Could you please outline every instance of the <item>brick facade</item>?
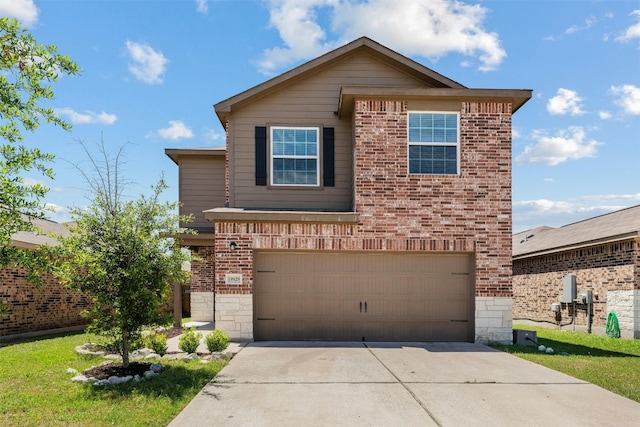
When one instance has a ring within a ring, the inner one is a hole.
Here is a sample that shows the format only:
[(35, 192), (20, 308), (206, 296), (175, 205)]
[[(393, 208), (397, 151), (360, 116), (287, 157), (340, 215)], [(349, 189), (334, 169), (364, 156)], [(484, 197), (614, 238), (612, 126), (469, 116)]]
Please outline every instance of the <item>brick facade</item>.
[[(407, 161), (407, 103), (403, 101), (375, 100), (357, 100), (354, 113), (354, 209), (360, 218), (357, 223), (337, 223), (215, 222), (215, 252), (208, 248), (199, 248), (195, 254), (210, 261), (209, 265), (192, 263), (192, 292), (214, 290), (203, 283), (211, 276), (209, 268), (215, 263), (215, 295), (218, 302), (218, 296), (249, 295), (253, 293), (253, 250), (304, 250), (458, 252), (474, 253), (475, 259), (475, 295), (491, 308), (493, 317), (482, 324), (480, 339), (508, 341), (511, 322), (511, 106), (507, 103), (461, 103), (460, 132), (461, 172), (460, 176), (422, 175), (409, 175)], [(242, 274), (242, 284), (228, 285), (225, 279), (227, 273)], [(230, 249), (230, 242), (238, 244), (235, 250)], [(210, 257), (214, 252), (215, 262)]]
[(0, 325), (0, 336), (8, 336), (35, 332), (53, 329), (74, 327), (88, 324), (87, 320), (80, 315), (83, 310), (90, 308), (90, 299), (85, 295), (62, 286), (49, 274), (42, 275), (43, 283), (40, 289), (26, 281), (27, 273), (25, 269), (14, 267), (0, 268), (0, 299), (9, 307), (8, 315), (2, 318)]
[[(630, 239), (625, 241), (603, 244), (528, 258), (513, 261), (514, 319), (550, 322), (555, 323), (556, 319), (550, 308), (551, 304), (560, 302), (563, 290), (563, 277), (567, 274), (576, 274), (577, 290), (593, 290), (594, 298), (592, 323), (594, 327), (604, 328), (609, 311), (617, 311), (608, 299), (611, 292), (630, 291), (638, 290), (640, 285), (638, 278), (640, 269), (639, 240)], [(587, 324), (586, 307), (578, 304), (575, 319), (576, 325), (583, 326)], [(572, 304), (562, 304), (561, 323), (571, 322)]]

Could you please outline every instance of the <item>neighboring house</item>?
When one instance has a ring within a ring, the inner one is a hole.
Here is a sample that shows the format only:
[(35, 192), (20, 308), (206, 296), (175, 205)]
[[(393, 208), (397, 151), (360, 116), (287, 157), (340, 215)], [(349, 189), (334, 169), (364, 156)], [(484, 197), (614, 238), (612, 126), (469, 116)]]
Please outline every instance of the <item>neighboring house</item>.
[(227, 134), (226, 148), (165, 150), (179, 166), (181, 214), (194, 214), (198, 236), (185, 236), (183, 243), (200, 259), (192, 262), (191, 310), (192, 320), (213, 321), (234, 339), (277, 340), (494, 341), (512, 341), (511, 229), (511, 117), (531, 96), (531, 90), (470, 89), (367, 38), (361, 38), (215, 105), (215, 111)]
[[(62, 329), (81, 329), (87, 324), (87, 320), (81, 316), (81, 312), (90, 307), (90, 299), (85, 295), (62, 286), (51, 274), (42, 274), (42, 285), (38, 288), (27, 281), (27, 270), (12, 265), (0, 269), (0, 298), (8, 307), (7, 315), (1, 317), (0, 326), (0, 339), (6, 339), (21, 336), (25, 334), (35, 334)], [(51, 235), (68, 235), (68, 229), (63, 225), (48, 220), (34, 219), (33, 223), (41, 232), (35, 233), (20, 231), (13, 235), (11, 245), (26, 250), (32, 250), (41, 245), (55, 245), (57, 240)]]
[[(588, 324), (586, 304), (580, 303), (580, 291), (590, 291), (593, 298), (592, 321), (593, 331), (604, 332), (609, 312), (615, 313), (619, 323), (622, 337), (640, 338), (640, 205), (558, 228), (542, 227), (513, 235), (513, 265), (514, 319), (564, 325), (570, 327), (576, 325), (583, 330)], [(575, 276), (578, 303), (574, 305), (565, 295), (564, 278), (567, 274)], [(561, 310), (557, 314), (551, 310), (552, 303)]]

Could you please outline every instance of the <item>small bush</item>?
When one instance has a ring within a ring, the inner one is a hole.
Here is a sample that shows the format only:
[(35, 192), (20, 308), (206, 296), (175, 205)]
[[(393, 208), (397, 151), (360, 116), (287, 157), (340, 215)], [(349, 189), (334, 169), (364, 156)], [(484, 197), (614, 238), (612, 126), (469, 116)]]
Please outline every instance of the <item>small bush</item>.
[(144, 343), (145, 347), (152, 349), (158, 355), (162, 356), (166, 353), (168, 348), (167, 343), (167, 336), (163, 334), (158, 333), (153, 331), (144, 338)]
[(183, 351), (189, 353), (196, 353), (202, 334), (195, 332), (195, 327), (191, 327), (189, 328), (183, 328), (183, 332), (179, 339), (178, 347)]
[(222, 351), (227, 348), (230, 341), (229, 335), (220, 330), (216, 329), (205, 337), (205, 341), (207, 348), (210, 352), (217, 352)]

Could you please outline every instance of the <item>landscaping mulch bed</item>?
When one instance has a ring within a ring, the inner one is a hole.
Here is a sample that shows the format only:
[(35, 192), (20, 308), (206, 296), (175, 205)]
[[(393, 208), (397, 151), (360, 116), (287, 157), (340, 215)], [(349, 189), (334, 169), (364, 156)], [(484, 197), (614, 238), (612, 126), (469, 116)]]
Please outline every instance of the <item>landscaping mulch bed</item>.
[(144, 373), (150, 369), (150, 363), (131, 362), (127, 368), (122, 366), (122, 363), (109, 363), (88, 369), (83, 372), (84, 376), (95, 378), (99, 380), (102, 379), (107, 379), (112, 376), (124, 377), (129, 375), (133, 376), (138, 375), (142, 377)]

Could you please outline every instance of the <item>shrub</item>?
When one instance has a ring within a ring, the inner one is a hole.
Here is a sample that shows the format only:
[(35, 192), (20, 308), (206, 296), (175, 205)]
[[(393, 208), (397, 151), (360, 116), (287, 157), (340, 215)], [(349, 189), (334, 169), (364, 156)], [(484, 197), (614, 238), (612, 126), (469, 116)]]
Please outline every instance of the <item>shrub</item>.
[(144, 340), (145, 347), (152, 349), (158, 355), (162, 356), (166, 353), (168, 348), (167, 343), (167, 336), (163, 334), (153, 331), (145, 337)]
[(217, 329), (210, 333), (205, 337), (205, 341), (207, 348), (210, 352), (222, 351), (227, 348), (230, 341), (229, 336), (221, 330)]
[(196, 353), (202, 334), (195, 332), (195, 327), (190, 327), (188, 328), (183, 328), (183, 332), (179, 339), (178, 347), (183, 351), (189, 353)]

